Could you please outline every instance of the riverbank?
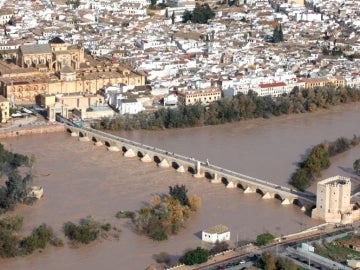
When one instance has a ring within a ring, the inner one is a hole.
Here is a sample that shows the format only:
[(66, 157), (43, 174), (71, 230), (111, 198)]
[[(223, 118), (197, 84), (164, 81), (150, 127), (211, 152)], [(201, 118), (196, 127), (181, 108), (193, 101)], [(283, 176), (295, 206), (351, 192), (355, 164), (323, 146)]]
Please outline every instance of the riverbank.
[(45, 124), (37, 125), (36, 124), (30, 125), (21, 125), (21, 124), (15, 127), (5, 128), (0, 128), (0, 139), (30, 135), (40, 134), (44, 134), (58, 132), (64, 132), (65, 130), (65, 126), (61, 124), (55, 123), (51, 124), (47, 123), (49, 124)]
[[(263, 200), (259, 194), (245, 194), (239, 189), (227, 189), (221, 184), (211, 184), (205, 179), (195, 178), (188, 174), (178, 173), (171, 169), (160, 168), (153, 163), (143, 163), (136, 157), (127, 159), (119, 152), (110, 152), (104, 147), (96, 146), (90, 142), (82, 142), (65, 132), (33, 135), (3, 139), (2, 143), (19, 153), (36, 155), (34, 184), (44, 187), (47, 195), (33, 206), (20, 205), (12, 214), (24, 216), (26, 233), (31, 232), (34, 227), (44, 223), (51, 225), (58, 236), (62, 236), (62, 225), (68, 221), (76, 222), (80, 219), (90, 215), (99, 220), (108, 222), (121, 229), (119, 240), (103, 239), (96, 243), (74, 249), (65, 242), (65, 247), (61, 249), (46, 249), (40, 254), (0, 261), (4, 269), (20, 270), (26, 268), (30, 270), (59, 270), (65, 268), (83, 270), (90, 268), (113, 270), (121, 268), (132, 270), (144, 269), (151, 264), (155, 264), (155, 255), (165, 251), (169, 253), (172, 261), (176, 261), (187, 250), (198, 246), (209, 248), (201, 240), (201, 230), (217, 224), (225, 224), (231, 231), (231, 246), (235, 246), (236, 234), (240, 240), (252, 241), (259, 234), (267, 231), (277, 236), (291, 234), (321, 223), (303, 214), (297, 206), (280, 204), (279, 200)], [(192, 156), (200, 161), (208, 158), (210, 163), (216, 165), (281, 185), (285, 185), (305, 151), (325, 139), (331, 141), (341, 136), (348, 137), (360, 133), (358, 122), (360, 115), (360, 107), (358, 103), (319, 112), (266, 119), (259, 119), (223, 125), (198, 128), (157, 131), (133, 131), (116, 134), (129, 139), (180, 154)], [(170, 186), (185, 184), (189, 191), (189, 195), (201, 195), (202, 207), (179, 234), (170, 237), (168, 241), (155, 242), (148, 238), (134, 233), (130, 225), (124, 220), (116, 219), (115, 214), (120, 210), (135, 211), (140, 208), (155, 195), (167, 193)], [(339, 174), (355, 179), (350, 169), (354, 160), (360, 156), (359, 146), (335, 158), (331, 167), (324, 172), (324, 178)], [(360, 183), (354, 180), (353, 185)]]

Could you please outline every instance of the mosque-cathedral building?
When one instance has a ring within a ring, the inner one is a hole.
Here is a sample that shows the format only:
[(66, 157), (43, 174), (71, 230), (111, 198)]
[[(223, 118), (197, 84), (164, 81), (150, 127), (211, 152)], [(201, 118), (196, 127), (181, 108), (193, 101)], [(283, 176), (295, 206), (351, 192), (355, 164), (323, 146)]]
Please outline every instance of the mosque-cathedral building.
[(17, 51), (12, 54), (12, 61), (0, 61), (0, 94), (15, 104), (31, 104), (35, 102), (35, 97), (41, 94), (45, 95), (68, 94), (80, 93), (85, 94), (94, 94), (101, 88), (107, 85), (114, 84), (134, 85), (137, 86), (145, 85), (145, 74), (133, 71), (129, 68), (109, 59), (97, 59), (85, 53), (82, 47), (75, 45), (68, 45), (61, 39), (57, 37), (44, 44), (22, 45)]

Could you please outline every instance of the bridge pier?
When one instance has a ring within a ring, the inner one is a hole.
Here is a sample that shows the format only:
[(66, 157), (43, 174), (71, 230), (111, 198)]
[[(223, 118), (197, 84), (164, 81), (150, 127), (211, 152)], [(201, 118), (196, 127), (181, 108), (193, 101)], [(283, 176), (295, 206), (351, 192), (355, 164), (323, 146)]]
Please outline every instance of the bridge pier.
[(282, 200), (281, 204), (284, 205), (288, 205), (292, 204), (292, 201), (287, 198), (286, 198)]
[(124, 154), (125, 157), (129, 157), (129, 158), (137, 156), (136, 155), (136, 154), (133, 149), (131, 149), (131, 148), (127, 150)]
[(85, 142), (89, 142), (91, 140), (86, 136), (82, 136), (84, 137), (79, 137), (79, 141)]
[(169, 162), (164, 158), (158, 165), (159, 167), (164, 168), (169, 168), (170, 166)]
[(107, 151), (118, 152), (121, 150), (116, 146), (110, 146), (106, 148), (109, 150)]
[(201, 173), (201, 166), (200, 161), (197, 161), (196, 166), (196, 172), (193, 176), (196, 178), (199, 178), (204, 177), (204, 174)]
[(213, 178), (209, 181), (214, 184), (221, 183), (221, 177), (218, 177), (217, 173), (214, 173)]
[(97, 146), (101, 146), (104, 144), (100, 141), (97, 141), (93, 143), (95, 144), (93, 145)]
[(228, 181), (227, 186), (226, 184), (226, 188), (231, 189), (231, 188), (235, 188), (238, 186), (232, 181)]
[(274, 198), (274, 195), (273, 195), (268, 192), (266, 192), (262, 197), (262, 199), (270, 199)]
[(185, 171), (184, 167), (185, 166), (181, 165), (175, 170), (180, 173), (184, 173)]
[(142, 162), (152, 162), (152, 161), (151, 157), (147, 154), (145, 154), (141, 159)]
[(72, 131), (71, 134), (72, 137), (78, 137), (79, 135), (79, 133), (74, 131)]
[(244, 193), (250, 193), (248, 194), (252, 193), (255, 193), (256, 191), (256, 190), (249, 186), (247, 186), (244, 191)]

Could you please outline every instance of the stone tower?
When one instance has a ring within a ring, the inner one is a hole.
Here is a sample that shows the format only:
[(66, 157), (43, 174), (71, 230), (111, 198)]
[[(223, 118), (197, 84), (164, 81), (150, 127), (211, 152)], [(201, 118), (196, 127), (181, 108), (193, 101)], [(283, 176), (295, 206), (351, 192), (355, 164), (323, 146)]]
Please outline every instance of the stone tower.
[(351, 187), (351, 183), (350, 178), (345, 177), (341, 176), (336, 176), (318, 182), (317, 187), (317, 195), (316, 208), (312, 212), (312, 218), (320, 219), (325, 220), (325, 222), (343, 223), (347, 223), (352, 222), (351, 214), (352, 210), (352, 207), (350, 203)]

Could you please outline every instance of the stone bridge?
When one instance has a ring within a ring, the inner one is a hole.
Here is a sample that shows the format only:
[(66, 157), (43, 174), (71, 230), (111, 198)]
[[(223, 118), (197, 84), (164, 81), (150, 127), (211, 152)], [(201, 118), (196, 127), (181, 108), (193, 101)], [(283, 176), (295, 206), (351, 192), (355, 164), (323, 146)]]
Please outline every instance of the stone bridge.
[(117, 151), (122, 153), (124, 157), (133, 158), (137, 158), (143, 162), (155, 162), (161, 168), (172, 168), (181, 173), (190, 173), (195, 177), (199, 178), (204, 177), (208, 179), (210, 183), (221, 183), (228, 188), (241, 188), (245, 194), (250, 193), (257, 193), (261, 195), (263, 199), (269, 199), (274, 198), (279, 200), (282, 205), (294, 204), (299, 206), (302, 211), (309, 213), (315, 206), (316, 196), (310, 193), (293, 190), (287, 187), (280, 186), (266, 181), (248, 176), (229, 170), (188, 157), (184, 156), (155, 147), (146, 145), (97, 130), (89, 128), (79, 128), (71, 126), (66, 126), (66, 130), (73, 136), (79, 137), (80, 141), (92, 142), (97, 146), (105, 146), (110, 151)]

